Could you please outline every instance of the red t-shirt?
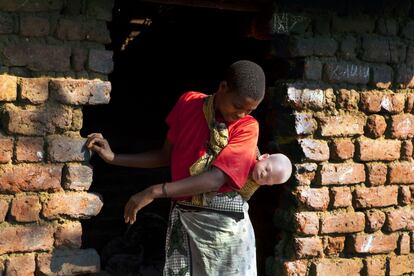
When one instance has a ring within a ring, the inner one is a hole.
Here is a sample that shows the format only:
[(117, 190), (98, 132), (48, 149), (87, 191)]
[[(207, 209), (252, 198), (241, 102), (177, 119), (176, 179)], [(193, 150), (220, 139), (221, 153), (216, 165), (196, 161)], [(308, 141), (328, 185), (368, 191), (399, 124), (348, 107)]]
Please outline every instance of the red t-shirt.
[[(172, 145), (171, 164), (172, 180), (176, 181), (190, 176), (189, 169), (194, 162), (206, 152), (206, 145), (209, 140), (209, 129), (203, 111), (203, 100), (207, 95), (197, 92), (192, 91), (183, 94), (165, 120), (169, 126), (169, 130), (167, 134), (167, 138)], [(259, 128), (258, 123), (252, 116), (247, 115), (243, 118), (231, 123), (226, 123), (229, 133), (228, 145), (224, 148), (213, 162), (212, 165), (218, 168), (228, 175), (230, 182), (223, 185), (218, 192), (228, 192), (233, 190), (242, 188), (246, 181), (250, 171), (254, 164), (256, 156), (256, 147), (258, 139), (258, 132)], [(224, 122), (221, 118), (216, 118), (217, 121)]]

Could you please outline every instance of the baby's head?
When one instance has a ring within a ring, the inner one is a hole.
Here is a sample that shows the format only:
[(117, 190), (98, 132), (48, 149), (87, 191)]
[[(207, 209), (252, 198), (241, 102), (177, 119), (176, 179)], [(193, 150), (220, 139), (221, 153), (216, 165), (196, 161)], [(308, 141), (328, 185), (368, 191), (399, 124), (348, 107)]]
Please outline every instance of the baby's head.
[(266, 185), (281, 184), (285, 182), (290, 178), (292, 171), (292, 165), (289, 159), (285, 155), (281, 154), (265, 154), (261, 155), (252, 172), (252, 177), (255, 182), (261, 185)]

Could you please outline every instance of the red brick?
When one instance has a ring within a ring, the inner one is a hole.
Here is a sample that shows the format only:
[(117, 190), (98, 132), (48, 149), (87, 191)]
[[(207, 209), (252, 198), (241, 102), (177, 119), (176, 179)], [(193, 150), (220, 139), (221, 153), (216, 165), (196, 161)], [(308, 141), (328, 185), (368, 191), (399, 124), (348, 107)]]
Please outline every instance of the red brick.
[(70, 62), (71, 50), (70, 46), (66, 44), (56, 45), (50, 45), (39, 42), (27, 41), (9, 44), (4, 47), (3, 54), (9, 66), (26, 66), (29, 70), (46, 72), (50, 71), (59, 72), (65, 72), (70, 71)]
[(57, 26), (56, 33), (57, 38), (61, 39), (62, 40), (82, 40), (86, 37), (85, 30), (83, 27), (84, 22), (81, 20), (73, 18), (60, 18), (60, 19)]
[(365, 218), (364, 214), (359, 212), (352, 213), (346, 212), (348, 213), (328, 214), (322, 217), (321, 224), (321, 234), (336, 233), (346, 233), (359, 232), (364, 230), (365, 226)]
[(345, 237), (331, 237), (327, 236), (326, 238), (325, 236), (324, 247), (324, 251), (326, 255), (331, 256), (340, 254), (343, 250), (345, 245)]
[(411, 234), (411, 251), (413, 251), (414, 253), (414, 231), (412, 231)]
[(390, 167), (389, 177), (390, 179), (390, 183), (395, 184), (407, 184), (414, 183), (414, 162), (399, 162), (397, 163), (391, 163), (389, 167)]
[(401, 93), (398, 93), (394, 94), (385, 94), (382, 99), (381, 102), (381, 106), (383, 110), (393, 114), (399, 113), (403, 111), (405, 106), (405, 94)]
[(289, 57), (299, 57), (312, 56), (313, 54), (314, 39), (312, 38), (300, 37), (296, 36), (292, 36), (291, 38), (290, 36), (288, 43), (284, 43), (287, 47), (287, 49), (283, 49)]
[(50, 26), (49, 21), (47, 17), (34, 16), (28, 15), (21, 15), (20, 18), (20, 34), (24, 36), (32, 36), (37, 37), (42, 36), (46, 36), (49, 34)]
[(306, 159), (310, 160), (311, 161), (325, 161), (329, 159), (329, 148), (327, 142), (323, 140), (307, 139), (299, 139), (299, 144)]
[(297, 198), (297, 199), (301, 206), (309, 210), (327, 210), (329, 203), (329, 190), (326, 188), (314, 188), (304, 187), (300, 187), (294, 192)]
[(396, 73), (395, 82), (402, 88), (410, 88), (414, 87), (414, 84), (412, 76), (413, 76), (413, 70), (412, 66), (408, 66), (405, 64), (398, 64), (397, 68), (396, 69)]
[(385, 226), (389, 231), (406, 230), (414, 230), (414, 209), (410, 209), (409, 207), (405, 207), (407, 208), (398, 209), (390, 211), (386, 211), (387, 219), (385, 225)]
[(325, 95), (324, 109), (335, 109), (336, 107), (336, 96), (332, 88), (329, 88), (324, 91)]
[(366, 168), (368, 176), (368, 183), (373, 186), (384, 185), (387, 179), (387, 165), (386, 165), (382, 163), (366, 163)]
[(325, 258), (327, 259), (320, 259), (314, 262), (314, 267), (315, 275), (338, 275), (357, 276), (361, 276), (362, 263), (360, 259), (351, 259), (339, 258), (331, 259)]
[(390, 57), (391, 59), (391, 63), (401, 63), (405, 61), (406, 57), (407, 46), (405, 44), (402, 40), (395, 39), (392, 39), (388, 40), (390, 52), (391, 53)]
[(317, 164), (313, 163), (305, 163), (303, 164), (295, 164), (295, 172), (294, 176), (296, 181), (298, 185), (310, 185), (313, 180), (314, 180), (316, 173), (317, 168)]
[(86, 139), (81, 137), (54, 136), (47, 137), (47, 151), (50, 162), (57, 162), (84, 161), (89, 160), (90, 155), (88, 151), (85, 146)]
[[(16, 16), (13, 15), (9, 13), (4, 13), (0, 14), (0, 22), (2, 23), (0, 27), (0, 34), (10, 34), (15, 32), (16, 24), (15, 22)], [(0, 270), (1, 272), (1, 268)]]
[(322, 240), (318, 237), (306, 237), (302, 238), (295, 238), (294, 240), (294, 244), (296, 256), (298, 258), (317, 257), (321, 257), (323, 254), (323, 247)]
[(39, 254), (37, 257), (37, 269), (40, 275), (74, 275), (83, 274), (96, 273), (100, 271), (100, 258), (95, 249), (58, 249), (49, 254)]
[(55, 233), (55, 247), (64, 248), (73, 248), (77, 249), (81, 247), (82, 227), (80, 222), (76, 221), (70, 222), (70, 221), (63, 224), (59, 225)]
[(89, 0), (91, 1), (89, 3), (88, 1), (87, 10), (87, 16), (90, 18), (95, 18), (99, 20), (108, 21), (112, 21), (112, 11), (114, 3), (113, 1)]
[(414, 254), (409, 254), (411, 255), (394, 256), (390, 256), (388, 261), (389, 263), (389, 275), (404, 275), (409, 273), (414, 272)]
[(369, 232), (374, 232), (380, 230), (384, 224), (386, 217), (385, 213), (381, 211), (373, 209), (374, 210), (368, 210), (366, 213), (366, 231)]
[(412, 158), (413, 154), (413, 144), (411, 140), (406, 140), (402, 142), (401, 154), (401, 158), (407, 160)]
[(301, 213), (296, 213), (294, 216), (295, 228), (297, 233), (305, 235), (314, 235), (318, 234), (319, 228), (319, 218), (317, 214), (313, 212), (299, 212)]
[(393, 68), (389, 66), (385, 65), (378, 65), (380, 66), (375, 66), (371, 67), (372, 73), (371, 83), (377, 87), (378, 88), (388, 89), (391, 85), (393, 80)]
[(16, 134), (30, 135), (41, 136), (46, 134), (53, 133), (58, 130), (67, 130), (71, 127), (72, 119), (72, 110), (66, 106), (59, 106), (47, 107), (43, 106), (39, 107), (20, 107), (8, 104), (5, 109), (6, 116), (4, 122), (5, 129), (11, 133)]
[(338, 48), (338, 44), (336, 40), (330, 37), (324, 36), (318, 36), (313, 39), (314, 41), (314, 55), (317, 56), (334, 56)]
[(380, 115), (375, 114), (373, 115), (368, 116), (367, 120), (366, 129), (366, 135), (372, 138), (376, 138), (381, 137), (384, 133), (386, 129), (387, 125), (384, 117)]
[(93, 178), (93, 172), (91, 166), (79, 165), (68, 164), (64, 167), (63, 174), (63, 186), (65, 189), (82, 191), (83, 190), (88, 190), (92, 182)]
[(88, 59), (88, 69), (94, 72), (105, 74), (110, 74), (113, 70), (114, 65), (113, 60), (113, 52), (111, 51), (104, 50), (90, 49)]
[(338, 184), (339, 185), (354, 184), (358, 183), (365, 182), (365, 169), (363, 164), (353, 163), (344, 163), (340, 164), (328, 163), (323, 164), (320, 171), (321, 181), (322, 185)]
[(286, 104), (291, 107), (300, 110), (305, 109), (320, 110), (324, 108), (325, 99), (325, 95), (324, 90), (318, 89), (313, 90), (307, 89), (299, 89), (292, 86), (287, 88)]
[(331, 197), (333, 201), (332, 205), (334, 208), (347, 207), (351, 206), (352, 204), (352, 195), (349, 187), (333, 187), (335, 188), (331, 188)]
[(85, 66), (88, 56), (88, 49), (82, 48), (73, 48), (72, 51), (71, 61), (72, 65), (74, 71), (79, 72), (85, 70)]
[(61, 190), (60, 181), (61, 183), (61, 174), (62, 166), (56, 165), (33, 165), (29, 166), (22, 165), (18, 166), (0, 166), (0, 191), (5, 192), (14, 192), (14, 193), (26, 191), (56, 191)]
[(408, 205), (412, 203), (413, 199), (411, 193), (410, 187), (406, 186), (402, 186), (400, 187), (399, 196), (400, 204), (403, 205)]
[(6, 163), (10, 162), (13, 154), (13, 138), (11, 137), (2, 136), (0, 133), (0, 163)]
[(364, 65), (349, 63), (330, 62), (325, 64), (324, 69), (324, 79), (329, 82), (334, 83), (342, 83), (344, 82), (354, 84), (367, 84), (369, 81), (369, 67)]
[(40, 104), (45, 102), (48, 98), (49, 93), (48, 90), (49, 79), (45, 78), (21, 78), (20, 83), (20, 95), (21, 99), (26, 100), (34, 104)]
[(53, 228), (47, 226), (37, 225), (14, 225), (6, 225), (0, 228), (0, 236), (2, 237), (2, 241), (0, 244), (0, 254), (4, 254), (18, 252), (29, 252), (37, 250), (48, 250), (52, 249), (53, 243)]
[(65, 8), (63, 14), (66, 15), (70, 15), (75, 16), (79, 15), (83, 13), (83, 5), (82, 1), (78, 0), (76, 1), (72, 1), (70, 2), (65, 4)]
[(374, 256), (372, 257), (367, 257), (364, 261), (366, 269), (367, 276), (385, 276), (386, 270), (386, 258), (383, 256)]
[(74, 218), (86, 218), (97, 215), (100, 211), (103, 204), (102, 199), (98, 195), (90, 193), (54, 193), (49, 196), (48, 200), (44, 203), (43, 210), (43, 215), (48, 218), (55, 218), (61, 215), (68, 216)]
[(312, 114), (295, 112), (294, 114), (295, 122), (295, 128), (296, 134), (300, 135), (304, 135), (311, 134), (317, 129), (317, 123)]
[(322, 64), (319, 60), (313, 59), (306, 59), (303, 66), (304, 70), (304, 77), (309, 80), (320, 80), (322, 76)]
[(307, 274), (307, 269), (309, 261), (307, 260), (295, 260), (293, 261), (287, 261), (283, 262), (283, 276), (306, 276)]
[(400, 158), (401, 142), (397, 140), (381, 140), (383, 139), (375, 140), (366, 138), (358, 140), (358, 153), (360, 160), (365, 161), (375, 161), (379, 160), (384, 161), (391, 161), (396, 160)]
[(2, 3), (2, 9), (3, 11), (7, 11), (16, 12), (16, 11), (23, 12), (31, 12), (52, 11), (58, 11), (62, 10), (63, 6), (63, 1), (59, 0), (57, 1), (39, 1), (33, 2), (29, 1), (24, 5), (22, 5), (22, 2), (16, 1), (9, 1)]
[(19, 137), (17, 142), (16, 145), (16, 160), (20, 162), (26, 161), (29, 162), (39, 162), (43, 160), (44, 154), (44, 143), (43, 138), (37, 137)]
[(39, 215), (41, 208), (40, 202), (38, 197), (34, 195), (20, 195), (13, 199), (11, 206), (11, 210), (10, 214), (16, 221), (23, 222), (30, 222), (39, 220)]
[(82, 129), (83, 123), (83, 116), (82, 109), (80, 108), (74, 108), (72, 112), (72, 123), (71, 130), (74, 131), (78, 131)]
[(61, 103), (75, 105), (87, 105), (108, 104), (110, 100), (111, 83), (107, 81), (95, 80), (86, 80), (64, 79), (52, 79), (50, 82), (50, 87), (51, 91)]
[(381, 104), (383, 96), (383, 93), (379, 91), (368, 91), (370, 92), (365, 92), (361, 93), (360, 98), (361, 96), (360, 105), (361, 109), (366, 112), (372, 113), (376, 113), (381, 111)]
[(17, 78), (13, 76), (4, 75), (0, 75), (0, 102), (3, 101), (15, 101), (17, 97)]
[(6, 263), (6, 275), (9, 276), (33, 275), (34, 275), (36, 265), (35, 264), (35, 258), (33, 254), (27, 254), (25, 255), (15, 256), (11, 256), (10, 258), (6, 260), (5, 265)]
[(407, 113), (411, 113), (413, 111), (414, 105), (414, 95), (410, 89), (406, 95), (406, 111)]
[(365, 61), (372, 62), (385, 63), (390, 62), (390, 54), (389, 43), (387, 39), (383, 37), (370, 35), (364, 35), (360, 38), (362, 38), (362, 54), (361, 58)]
[(358, 208), (384, 207), (394, 205), (398, 205), (398, 186), (379, 186), (373, 187), (368, 188), (362, 187), (356, 187), (355, 192), (355, 207)]
[(392, 117), (391, 132), (392, 137), (399, 139), (409, 139), (414, 137), (414, 115), (410, 114), (402, 114), (398, 115), (393, 115)]
[(7, 200), (3, 199), (0, 198), (0, 222), (3, 222), (5, 219), (9, 209), (9, 202)]
[(411, 199), (414, 204), (414, 185), (411, 185), (410, 187), (411, 195)]
[(389, 235), (385, 235), (381, 233), (376, 233), (374, 234), (367, 234), (353, 235), (350, 240), (350, 244), (352, 245), (352, 251), (356, 253), (369, 253), (373, 254), (382, 253), (389, 253), (393, 251), (397, 248), (397, 242), (399, 237), (398, 233), (393, 233)]
[(86, 23), (86, 39), (90, 41), (93, 41), (104, 44), (109, 44), (111, 41), (110, 35), (106, 22), (102, 21), (94, 20), (88, 20)]
[(321, 135), (325, 137), (334, 136), (350, 136), (362, 134), (364, 133), (365, 118), (359, 115), (339, 115), (335, 116), (324, 117), (320, 118)]
[(344, 160), (352, 158), (354, 154), (354, 150), (355, 148), (353, 142), (349, 139), (337, 139), (332, 142), (331, 147), (331, 157), (336, 160)]
[(338, 105), (341, 109), (352, 110), (356, 110), (358, 107), (359, 102), (360, 98), (360, 94), (354, 90), (352, 90), (340, 89), (338, 93), (337, 99)]
[(399, 239), (398, 244), (398, 254), (401, 255), (409, 254), (410, 252), (410, 235), (407, 233), (402, 233)]

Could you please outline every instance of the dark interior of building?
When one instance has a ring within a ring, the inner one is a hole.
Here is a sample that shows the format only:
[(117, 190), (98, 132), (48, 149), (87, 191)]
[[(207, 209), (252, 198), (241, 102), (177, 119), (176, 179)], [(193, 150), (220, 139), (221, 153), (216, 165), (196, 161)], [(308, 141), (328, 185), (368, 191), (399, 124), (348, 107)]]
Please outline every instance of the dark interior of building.
[[(187, 90), (196, 90), (209, 94), (214, 93), (224, 69), (233, 62), (240, 59), (250, 59), (265, 67), (268, 60), (269, 41), (253, 39), (249, 35), (249, 25), (255, 13), (206, 8), (177, 6), (152, 3), (128, 3), (136, 1), (115, 1), (113, 12), (113, 21), (107, 25), (111, 33), (112, 42), (106, 48), (114, 51), (114, 71), (108, 76), (112, 84), (111, 102), (107, 105), (84, 107), (84, 124), (81, 134), (85, 136), (93, 132), (100, 132), (106, 137), (115, 153), (135, 153), (157, 148), (163, 144), (167, 129), (164, 119), (180, 95)], [(94, 180), (90, 191), (101, 194), (104, 201), (103, 209), (99, 215), (83, 222), (83, 248), (97, 248), (102, 260), (102, 269), (117, 275), (156, 275), (161, 272), (163, 261), (165, 234), (170, 203), (167, 199), (157, 200), (138, 213), (137, 222), (129, 229), (123, 221), (123, 209), (130, 196), (151, 185), (169, 180), (169, 168), (151, 169), (123, 168), (106, 164), (95, 155), (91, 161), (94, 171)], [(251, 219), (256, 232), (259, 275), (263, 275), (265, 267), (265, 258), (272, 255), (277, 236), (272, 217), (277, 204), (278, 187), (262, 187), (250, 201)], [(267, 104), (263, 103), (253, 114), (261, 123), (259, 148), (263, 151), (267, 151), (266, 146), (270, 139), (270, 135), (264, 125)]]

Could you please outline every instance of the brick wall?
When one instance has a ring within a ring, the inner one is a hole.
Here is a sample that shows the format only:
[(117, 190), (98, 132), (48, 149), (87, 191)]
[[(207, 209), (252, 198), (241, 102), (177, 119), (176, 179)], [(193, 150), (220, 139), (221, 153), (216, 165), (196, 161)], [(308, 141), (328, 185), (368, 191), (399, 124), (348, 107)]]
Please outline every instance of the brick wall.
[[(402, 0), (391, 3), (365, 6), (357, 1), (345, 1), (357, 5), (344, 7), (339, 1), (332, 6), (325, 0), (317, 12), (304, 1), (298, 7), (282, 6), (286, 1), (279, 1), (279, 13), (272, 17), (271, 29), (275, 34), (273, 54), (276, 64), (285, 64), (286, 70), (271, 89), (272, 114), (276, 114), (275, 141), (295, 162), (294, 180), (286, 188), (285, 204), (275, 215), (276, 224), (281, 227), (282, 237), (269, 264), (269, 275), (401, 275), (414, 273), (414, 166), (412, 140), (414, 136), (414, 21), (407, 16), (412, 1)], [(92, 169), (88, 164), (90, 156), (83, 146), (85, 139), (78, 134), (82, 126), (82, 105), (108, 104), (111, 86), (106, 77), (113, 70), (112, 53), (104, 48), (110, 41), (106, 23), (111, 20), (113, 0), (0, 0), (0, 271), (0, 275), (26, 274), (67, 275), (99, 271), (99, 257), (94, 249), (81, 249), (81, 220), (98, 214), (103, 203), (99, 195), (87, 192), (92, 180)], [(277, 68), (266, 73), (277, 73)]]
[[(333, 9), (321, 6), (319, 11), (300, 12), (292, 10), (273, 15), (273, 23), (281, 24), (281, 18), (291, 17), (284, 34), (275, 34), (274, 58), (287, 60), (290, 80), (278, 81), (272, 89), (272, 102), (279, 118), (275, 133), (275, 141), (280, 144), (280, 149), (292, 157), (295, 163), (295, 172), (292, 182), (285, 187), (286, 195), (284, 207), (277, 211), (274, 220), (281, 229), (283, 238), (276, 247), (275, 255), (269, 263), (268, 272), (273, 275), (411, 275), (414, 271), (414, 168), (413, 151), (414, 125), (413, 105), (414, 91), (413, 72), (414, 21), (408, 17), (411, 1), (399, 1), (393, 10), (385, 5), (375, 12), (358, 15), (352, 15), (341, 10), (340, 3)], [(357, 10), (359, 14), (364, 11), (363, 7)]]
[(32, 275), (35, 271), (40, 275), (69, 275), (99, 271), (100, 261), (95, 249), (81, 249), (82, 226), (79, 220), (97, 215), (103, 205), (102, 198), (97, 194), (87, 192), (92, 180), (92, 168), (88, 165), (89, 153), (84, 147), (85, 139), (78, 134), (82, 126), (82, 105), (108, 104), (110, 97), (111, 84), (107, 80), (107, 74), (112, 71), (112, 52), (105, 50), (105, 46), (110, 40), (106, 22), (111, 20), (113, 1), (89, 0), (24, 0), (0, 1), (0, 231), (0, 275)]

